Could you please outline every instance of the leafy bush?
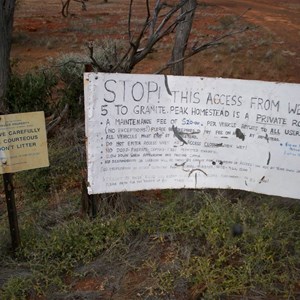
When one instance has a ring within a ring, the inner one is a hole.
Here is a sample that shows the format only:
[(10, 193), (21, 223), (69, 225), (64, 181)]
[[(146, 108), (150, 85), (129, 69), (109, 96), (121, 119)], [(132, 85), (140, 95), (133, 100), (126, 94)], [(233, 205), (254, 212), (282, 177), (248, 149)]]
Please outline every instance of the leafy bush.
[(64, 128), (60, 131), (56, 133), (56, 137), (48, 141), (49, 163), (49, 167), (20, 172), (16, 174), (16, 180), (20, 186), (21, 185), (26, 197), (32, 201), (48, 197), (52, 191), (62, 191), (80, 183), (82, 178), (81, 172), (85, 165), (85, 155), (84, 132), (84, 128), (83, 124), (77, 123), (71, 128)]
[(55, 75), (51, 72), (39, 72), (33, 73), (26, 73), (25, 75), (13, 74), (10, 81), (8, 91), (6, 97), (6, 102), (10, 112), (15, 113), (37, 111), (44, 111), (46, 115), (51, 113), (51, 107), (52, 105), (50, 101), (51, 95), (51, 90), (57, 83), (57, 79)]
[(32, 275), (20, 278), (14, 277), (7, 281), (0, 292), (1, 299), (27, 299), (28, 294), (33, 293), (41, 295), (45, 292), (45, 288), (52, 286), (63, 288), (64, 284), (61, 275), (72, 272), (73, 267), (81, 263), (85, 263), (89, 261), (125, 234), (122, 223), (117, 220), (111, 222), (98, 220), (93, 222), (76, 218), (55, 228), (49, 233), (37, 234), (37, 232), (30, 227), (22, 234), (31, 235), (30, 239), (28, 235), (23, 241), (22, 246), (18, 253), (18, 259), (27, 261), (31, 267)]
[(51, 183), (51, 176), (49, 167), (45, 168), (40, 168), (21, 172), (17, 174), (17, 180), (21, 182), (23, 189), (26, 194), (31, 200), (32, 201), (35, 199), (39, 199), (47, 196), (50, 189)]
[[(61, 98), (61, 104), (63, 105), (68, 104), (70, 109), (71, 116), (73, 119), (82, 118), (84, 110), (83, 107), (83, 72), (84, 74), (86, 64), (92, 65), (92, 63), (91, 59), (88, 55), (75, 53), (71, 53), (62, 56), (55, 62), (58, 67), (58, 75), (60, 79), (64, 84), (63, 88), (60, 90)], [(112, 66), (116, 65), (121, 58), (121, 53), (124, 48), (124, 44), (120, 41), (103, 40), (95, 49), (94, 58), (98, 66), (93, 65), (93, 67), (96, 72), (98, 67), (103, 72), (109, 72)]]
[(221, 25), (222, 29), (228, 29), (233, 26), (233, 25), (236, 21), (236, 17), (232, 15), (226, 15), (222, 17), (219, 20), (219, 21)]
[(0, 293), (1, 299), (6, 300), (23, 300), (28, 299), (27, 297), (30, 291), (33, 282), (31, 281), (31, 277), (29, 276), (25, 278), (21, 277), (14, 277), (4, 284), (2, 293), (0, 290)]
[(82, 55), (72, 53), (67, 55), (64, 55), (57, 60), (58, 72), (58, 76), (64, 84), (60, 91), (61, 100), (60, 102), (63, 106), (67, 104), (69, 105), (69, 110), (70, 114), (69, 116), (73, 119), (82, 118), (84, 115), (84, 111), (83, 104), (84, 106), (83, 95), (83, 81), (84, 65), (89, 62), (87, 57)]
[[(58, 100), (59, 106), (64, 107), (67, 103), (69, 106), (69, 116), (73, 119), (83, 118), (84, 114), (83, 87), (83, 75), (86, 64), (91, 64), (91, 60), (87, 55), (81, 54), (72, 53), (62, 56), (56, 61), (54, 66), (51, 70), (31, 72), (24, 75), (16, 74), (12, 74), (6, 98), (6, 102), (10, 112), (14, 113), (36, 111), (45, 111), (46, 116), (51, 114), (55, 105), (51, 99), (51, 93), (54, 88), (58, 89), (60, 98)], [(122, 54), (117, 51), (123, 47), (120, 42), (112, 41), (103, 41), (95, 52), (95, 58), (101, 70), (109, 71), (112, 65), (116, 64)], [(59, 82), (63, 82), (63, 86), (59, 85)]]

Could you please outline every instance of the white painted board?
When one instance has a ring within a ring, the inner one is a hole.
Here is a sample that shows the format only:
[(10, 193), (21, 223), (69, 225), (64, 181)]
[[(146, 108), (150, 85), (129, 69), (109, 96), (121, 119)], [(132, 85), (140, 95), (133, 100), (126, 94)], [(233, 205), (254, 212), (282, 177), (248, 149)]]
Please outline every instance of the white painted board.
[(154, 75), (86, 73), (84, 78), (85, 90), (85, 104), (89, 194), (156, 189), (204, 188), (238, 189), (294, 198), (300, 198), (300, 84), (295, 84), (216, 78)]

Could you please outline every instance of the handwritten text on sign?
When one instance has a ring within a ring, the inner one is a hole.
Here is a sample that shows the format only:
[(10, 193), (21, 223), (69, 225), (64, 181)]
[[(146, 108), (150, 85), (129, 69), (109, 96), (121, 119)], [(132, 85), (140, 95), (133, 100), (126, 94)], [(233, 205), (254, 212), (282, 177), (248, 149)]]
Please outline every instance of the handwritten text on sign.
[(296, 198), (300, 198), (300, 84), (292, 84), (230, 79), (149, 75), (87, 73), (85, 77), (85, 98), (89, 193), (99, 193), (172, 188), (231, 188)]
[(29, 113), (14, 114), (4, 115), (0, 115), (0, 174), (17, 172), (19, 171), (49, 166), (47, 143), (44, 112), (33, 112)]

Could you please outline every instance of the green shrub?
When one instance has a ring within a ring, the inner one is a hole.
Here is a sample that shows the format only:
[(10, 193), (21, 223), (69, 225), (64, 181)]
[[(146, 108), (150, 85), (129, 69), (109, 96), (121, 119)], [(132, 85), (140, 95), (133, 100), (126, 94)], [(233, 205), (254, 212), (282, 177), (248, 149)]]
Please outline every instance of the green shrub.
[(61, 104), (63, 106), (67, 104), (69, 105), (69, 115), (72, 119), (76, 119), (84, 117), (83, 84), (83, 79), (84, 67), (89, 61), (87, 57), (82, 55), (70, 53), (72, 54), (64, 55), (57, 60), (58, 70), (58, 76), (64, 84), (60, 90)]
[[(85, 64), (92, 65), (92, 59), (86, 54), (70, 53), (60, 57), (56, 62), (58, 69), (58, 75), (60, 79), (64, 84), (63, 88), (60, 91), (62, 105), (69, 104), (70, 116), (72, 119), (82, 118), (84, 114), (83, 87), (83, 74), (85, 70)], [(121, 61), (122, 52), (124, 48), (124, 44), (120, 41), (103, 40), (100, 44), (95, 46), (94, 58), (98, 66), (92, 66), (96, 72), (98, 67), (102, 72), (109, 72), (113, 66), (115, 66), (120, 59)], [(121, 67), (115, 71), (120, 71)]]
[(13, 277), (7, 281), (0, 292), (0, 299), (26, 299), (30, 292), (40, 295), (44, 294), (45, 290), (51, 286), (55, 286), (62, 289), (64, 285), (61, 275), (67, 273), (71, 274), (74, 267), (80, 263), (85, 263), (101, 253), (113, 243), (125, 234), (122, 224), (124, 222), (114, 221), (110, 222), (97, 219), (93, 222), (76, 218), (70, 221), (66, 222), (61, 226), (58, 226), (50, 232), (43, 232), (43, 234), (39, 234), (30, 226), (22, 231), (22, 245), (18, 253), (18, 260), (22, 261), (26, 261), (31, 268), (32, 275), (24, 277)]
[(17, 179), (21, 184), (26, 194), (31, 200), (46, 197), (49, 191), (50, 191), (51, 181), (51, 176), (49, 167), (45, 168), (40, 168), (21, 172), (17, 174)]
[[(92, 221), (75, 218), (66, 220), (61, 224), (44, 231), (36, 230), (37, 224), (33, 223), (24, 228), (22, 247), (19, 252), (19, 261), (30, 265), (32, 273), (30, 280), (26, 277), (27, 286), (19, 280), (12, 278), (5, 286), (0, 298), (7, 299), (18, 299), (25, 294), (33, 291), (37, 294), (42, 294), (54, 286), (61, 288), (65, 285), (63, 280), (66, 274), (72, 277), (76, 266), (89, 262), (96, 258), (100, 260), (105, 257), (116, 261), (120, 259), (123, 264), (136, 270), (148, 270), (153, 280), (148, 282), (152, 286), (144, 287), (145, 295), (151, 290), (154, 296), (163, 295), (173, 297), (176, 284), (184, 282), (193, 299), (224, 299), (235, 296), (241, 298), (268, 296), (278, 299), (292, 297), (300, 278), (299, 273), (300, 237), (299, 214), (300, 208), (298, 204), (291, 207), (277, 204), (275, 200), (269, 197), (262, 197), (252, 194), (247, 201), (241, 199), (246, 193), (241, 194), (240, 198), (232, 197), (234, 201), (220, 195), (213, 196), (209, 193), (199, 192), (195, 199), (182, 199), (169, 191), (164, 193), (170, 196), (170, 200), (146, 203), (136, 211), (111, 217), (96, 218)], [(232, 232), (232, 226), (238, 223), (243, 226), (243, 234), (236, 236)], [(6, 298), (2, 295), (15, 295)]]
[(237, 18), (235, 16), (231, 15), (226, 15), (224, 16), (219, 19), (220, 24), (222, 28), (222, 29), (226, 29), (226, 30), (232, 27), (234, 23), (235, 23)]
[(32, 285), (32, 282), (30, 276), (29, 276), (25, 278), (23, 277), (14, 277), (7, 281), (2, 288), (2, 293), (0, 289), (0, 295), (2, 300), (23, 300), (28, 299), (28, 295)]
[[(172, 259), (172, 266), (176, 266), (177, 276), (171, 268), (172, 277), (168, 276), (168, 269), (161, 267), (161, 260), (156, 262), (160, 267), (153, 270), (155, 277), (160, 279), (163, 283), (160, 289), (165, 292), (167, 286), (169, 291), (174, 290), (175, 275), (188, 282), (195, 298), (214, 299), (235, 295), (246, 296), (257, 296), (256, 292), (265, 295), (279, 295), (283, 297), (287, 294), (292, 295), (298, 280), (299, 257), (300, 249), (298, 240), (300, 235), (298, 215), (299, 210), (291, 210), (287, 207), (276, 207), (275, 202), (270, 199), (253, 195), (252, 199), (249, 203), (239, 200), (231, 201), (227, 198), (218, 196), (214, 197), (204, 193), (198, 193), (199, 197), (193, 200), (186, 201), (179, 198), (169, 201), (160, 207), (153, 208), (136, 215), (132, 216), (130, 223), (132, 230), (148, 234), (159, 243), (166, 245), (172, 242), (177, 252)], [(233, 236), (232, 229), (235, 224), (241, 224), (244, 232), (238, 236)]]
[(26, 73), (25, 75), (13, 74), (11, 77), (9, 84), (8, 91), (6, 95), (6, 102), (10, 112), (13, 113), (29, 112), (34, 111), (44, 111), (46, 115), (51, 113), (51, 109), (52, 105), (50, 101), (51, 95), (51, 89), (57, 84), (57, 79), (55, 75), (51, 72), (42, 72), (41, 71), (34, 73)]

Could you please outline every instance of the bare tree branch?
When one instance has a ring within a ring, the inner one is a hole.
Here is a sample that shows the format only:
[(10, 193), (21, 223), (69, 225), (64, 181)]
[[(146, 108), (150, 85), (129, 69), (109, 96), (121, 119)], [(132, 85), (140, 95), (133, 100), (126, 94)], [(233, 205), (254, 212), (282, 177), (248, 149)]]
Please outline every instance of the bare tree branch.
[[(181, 62), (182, 62), (198, 53), (205, 50), (209, 48), (218, 46), (223, 43), (219, 42), (226, 38), (246, 31), (250, 29), (248, 26), (244, 27), (244, 28), (234, 31), (233, 30), (213, 39), (212, 41), (203, 44), (199, 46), (197, 46), (198, 41), (192, 48), (190, 53), (176, 60), (169, 61), (168, 63), (157, 71), (156, 70), (155, 74), (159, 74), (165, 70)], [(248, 8), (238, 16), (237, 17), (232, 23), (233, 24), (234, 23), (245, 15), (251, 8)], [(192, 11), (190, 11), (186, 13), (190, 13)]]
[[(164, 1), (160, 0), (156, 0), (153, 11), (150, 10), (150, 1), (146, 0), (146, 14), (145, 19), (139, 31), (133, 31), (132, 26), (132, 20), (134, 5), (134, 0), (130, 0), (129, 7), (127, 28), (128, 34), (129, 44), (128, 48), (120, 59), (115, 54), (114, 59), (109, 59), (109, 70), (102, 70), (94, 55), (94, 48), (92, 43), (88, 45), (89, 52), (92, 63), (99, 71), (119, 72), (130, 73), (134, 67), (136, 65), (144, 59), (153, 49), (156, 44), (164, 37), (170, 34), (183, 22), (188, 22), (190, 17), (192, 17), (197, 5), (187, 6), (190, 0), (181, 0), (175, 5), (169, 5)], [(214, 38), (210, 41), (200, 45), (199, 46), (197, 41), (190, 50), (188, 54), (178, 58), (180, 56), (173, 56), (171, 61), (170, 61), (155, 73), (160, 73), (174, 65), (182, 62), (194, 55), (209, 48), (217, 46), (221, 44), (221, 40), (245, 31), (250, 28), (247, 27), (242, 29), (228, 32), (218, 37)], [(187, 39), (185, 39), (182, 53), (185, 53), (185, 49), (187, 44)], [(248, 9), (235, 19), (235, 21), (241, 18), (249, 9)], [(187, 34), (189, 35), (189, 29)]]
[(129, 7), (128, 20), (128, 39), (130, 43), (132, 41), (131, 28), (131, 22), (132, 10), (133, 0), (131, 0), (130, 3)]
[[(131, 45), (132, 49), (131, 54), (127, 59), (127, 65), (126, 70), (131, 71), (135, 65), (145, 58), (151, 51), (156, 43), (160, 41), (163, 37), (171, 33), (176, 27), (185, 17), (190, 11), (185, 12), (176, 17), (174, 17), (175, 14), (188, 0), (181, 1), (180, 3), (170, 9), (159, 24), (156, 27), (156, 23), (159, 17), (159, 14), (162, 8), (166, 6), (166, 5), (158, 0), (154, 9), (154, 15), (150, 21), (151, 16), (147, 0), (147, 17), (143, 27), (138, 37), (133, 43), (131, 40)], [(146, 45), (142, 48), (140, 47), (141, 41), (150, 26), (150, 36), (148, 37)], [(132, 9), (132, 2), (129, 8)], [(131, 16), (132, 12), (130, 10), (129, 15)]]
[(98, 63), (94, 56), (94, 44), (93, 42), (89, 42), (88, 45), (89, 52), (89, 56), (92, 62), (92, 64), (99, 72), (104, 71)]
[[(128, 48), (124, 55), (122, 57), (111, 70), (111, 72), (115, 72), (120, 68), (121, 70), (121, 67), (124, 61), (125, 61), (129, 54), (131, 50), (131, 48)], [(124, 69), (120, 71), (126, 72), (126, 70)]]
[[(149, 0), (146, 0), (147, 13), (146, 20), (145, 20), (142, 28), (136, 40), (134, 41), (133, 42), (133, 37), (131, 37), (130, 44), (132, 49), (131, 50), (129, 53), (131, 52), (131, 54), (128, 60), (129, 62), (133, 62), (134, 61), (134, 57), (138, 52), (139, 47), (142, 39), (144, 36), (147, 29), (149, 25), (149, 21), (151, 14), (150, 16)], [(131, 35), (130, 31), (131, 21), (131, 17), (128, 25), (129, 26), (128, 30), (130, 35)], [(132, 1), (134, 0), (131, 0), (130, 9), (131, 10), (132, 10)], [(132, 68), (130, 64), (129, 65), (129, 69), (131, 70)], [(131, 16), (131, 11), (130, 11), (129, 15)]]
[[(61, 0), (62, 5), (62, 9), (61, 14), (62, 12), (63, 17), (67, 17), (69, 14), (69, 7), (71, 0), (65, 0), (67, 1)], [(82, 10), (84, 11), (88, 10), (86, 8), (86, 6), (85, 2), (89, 0), (72, 0), (75, 2), (81, 3), (82, 7)]]
[(160, 3), (160, 0), (157, 0), (156, 3), (154, 10), (154, 15), (151, 22), (150, 27), (150, 35), (153, 35), (154, 34), (155, 24), (156, 24), (159, 13), (162, 8), (164, 4), (165, 3)]
[(47, 130), (46, 130), (48, 135), (52, 132), (57, 125), (59, 125), (59, 124), (67, 114), (69, 109), (69, 105), (67, 104), (66, 104), (63, 110), (59, 114), (57, 118), (52, 120), (47, 126)]
[[(159, 35), (161, 30), (165, 27), (167, 23), (176, 12), (180, 10), (182, 6), (184, 6), (187, 1), (187, 0), (183, 1), (180, 1), (182, 2), (178, 4), (169, 11), (164, 17), (162, 21), (159, 25), (155, 32), (154, 31), (154, 35)], [(175, 23), (179, 23), (178, 22), (177, 18), (171, 25)]]

